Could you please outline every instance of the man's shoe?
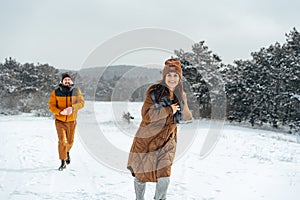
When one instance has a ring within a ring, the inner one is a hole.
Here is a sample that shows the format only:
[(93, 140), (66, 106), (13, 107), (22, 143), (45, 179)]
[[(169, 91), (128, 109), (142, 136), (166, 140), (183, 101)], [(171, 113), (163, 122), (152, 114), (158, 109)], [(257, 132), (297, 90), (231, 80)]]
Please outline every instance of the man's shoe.
[(66, 163), (67, 165), (70, 164), (71, 160), (69, 153), (70, 152), (67, 152), (67, 156)]
[(66, 168), (66, 161), (65, 160), (61, 160), (61, 166), (57, 169), (60, 171), (61, 171)]

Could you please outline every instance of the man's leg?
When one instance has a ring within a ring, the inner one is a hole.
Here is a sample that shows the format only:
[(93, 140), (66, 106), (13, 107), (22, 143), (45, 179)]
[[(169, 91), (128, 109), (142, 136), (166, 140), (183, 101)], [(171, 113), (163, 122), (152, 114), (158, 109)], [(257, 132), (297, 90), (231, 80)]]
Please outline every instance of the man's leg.
[(71, 160), (70, 155), (70, 151), (72, 147), (74, 142), (74, 138), (76, 126), (76, 121), (72, 122), (68, 122), (67, 125), (68, 130), (66, 134), (67, 140), (67, 156), (66, 163), (69, 164), (70, 164)]
[(58, 138), (58, 145), (59, 159), (61, 160), (65, 160), (67, 157), (67, 146), (66, 129), (66, 125), (65, 127), (64, 122), (61, 122), (57, 120), (55, 122)]
[(67, 125), (67, 130), (66, 134), (67, 142), (67, 147), (66, 151), (68, 152), (70, 151), (72, 147), (74, 142), (74, 138), (76, 126), (76, 121), (72, 122), (68, 122)]

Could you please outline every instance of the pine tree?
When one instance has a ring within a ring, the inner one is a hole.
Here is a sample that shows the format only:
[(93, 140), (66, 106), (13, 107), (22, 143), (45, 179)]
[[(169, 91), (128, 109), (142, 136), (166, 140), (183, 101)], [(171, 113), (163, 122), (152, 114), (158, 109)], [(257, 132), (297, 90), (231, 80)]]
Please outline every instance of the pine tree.
[(224, 90), (224, 83), (221, 75), (218, 71), (220, 67), (221, 60), (220, 57), (214, 54), (204, 45), (204, 41), (198, 42), (200, 43), (195, 43), (192, 47), (192, 52), (185, 52), (182, 50), (176, 50), (175, 53), (182, 62), (183, 75), (190, 84), (191, 89), (196, 100), (200, 111), (201, 117), (205, 117), (222, 118), (225, 113), (225, 105), (223, 105), (226, 100)]
[(299, 118), (300, 114), (299, 109), (299, 89), (300, 84), (299, 80), (300, 74), (300, 38), (299, 33), (295, 28), (287, 36), (287, 43), (280, 45), (278, 42), (266, 48), (261, 48), (260, 51), (252, 53), (252, 59), (244, 61), (240, 60), (234, 62), (235, 66), (229, 66), (226, 72), (227, 78), (226, 88), (228, 111), (228, 118), (232, 120), (245, 121), (250, 122), (252, 125), (268, 123), (277, 128), (281, 125), (285, 125), (289, 124), (294, 130), (299, 124)]
[(291, 129), (300, 131), (300, 33), (294, 28), (289, 34), (286, 34), (287, 40), (286, 38), (286, 43), (284, 46), (285, 52), (285, 61), (286, 59), (285, 72), (286, 76), (285, 81), (287, 84), (287, 86), (285, 94), (286, 98), (282, 105), (286, 108), (284, 112), (285, 112), (285, 116), (284, 120), (289, 124)]

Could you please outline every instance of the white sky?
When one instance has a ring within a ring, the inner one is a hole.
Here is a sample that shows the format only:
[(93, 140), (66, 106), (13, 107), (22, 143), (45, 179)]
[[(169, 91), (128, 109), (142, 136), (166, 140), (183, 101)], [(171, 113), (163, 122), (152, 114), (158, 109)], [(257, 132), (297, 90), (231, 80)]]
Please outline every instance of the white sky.
[[(300, 0), (283, 1), (275, 0), (229, 0), (225, 1), (207, 0), (125, 0), (87, 0), (83, 1), (69, 0), (51, 0), (47, 1), (35, 0), (12, 0), (8, 1), (0, 0), (0, 22), (1, 28), (0, 47), (0, 61), (4, 62), (5, 57), (13, 57), (19, 62), (48, 63), (58, 68), (79, 69), (92, 51), (108, 40), (119, 34), (139, 28), (156, 28), (172, 30), (184, 35), (196, 42), (204, 40), (209, 49), (220, 56), (225, 63), (231, 63), (236, 59), (250, 59), (250, 53), (273, 44), (277, 41), (281, 43), (285, 42), (285, 33), (289, 33), (294, 26), (300, 32)], [(124, 59), (120, 59), (114, 64), (145, 64), (133, 54)], [(160, 57), (156, 51), (152, 56)]]

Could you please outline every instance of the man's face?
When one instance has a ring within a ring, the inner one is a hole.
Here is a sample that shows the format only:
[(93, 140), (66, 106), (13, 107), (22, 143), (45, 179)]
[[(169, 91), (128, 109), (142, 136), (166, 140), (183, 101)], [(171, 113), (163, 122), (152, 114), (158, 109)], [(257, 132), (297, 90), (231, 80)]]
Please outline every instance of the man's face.
[(65, 79), (64, 77), (62, 84), (65, 86), (70, 86), (71, 82), (71, 78), (67, 77)]

